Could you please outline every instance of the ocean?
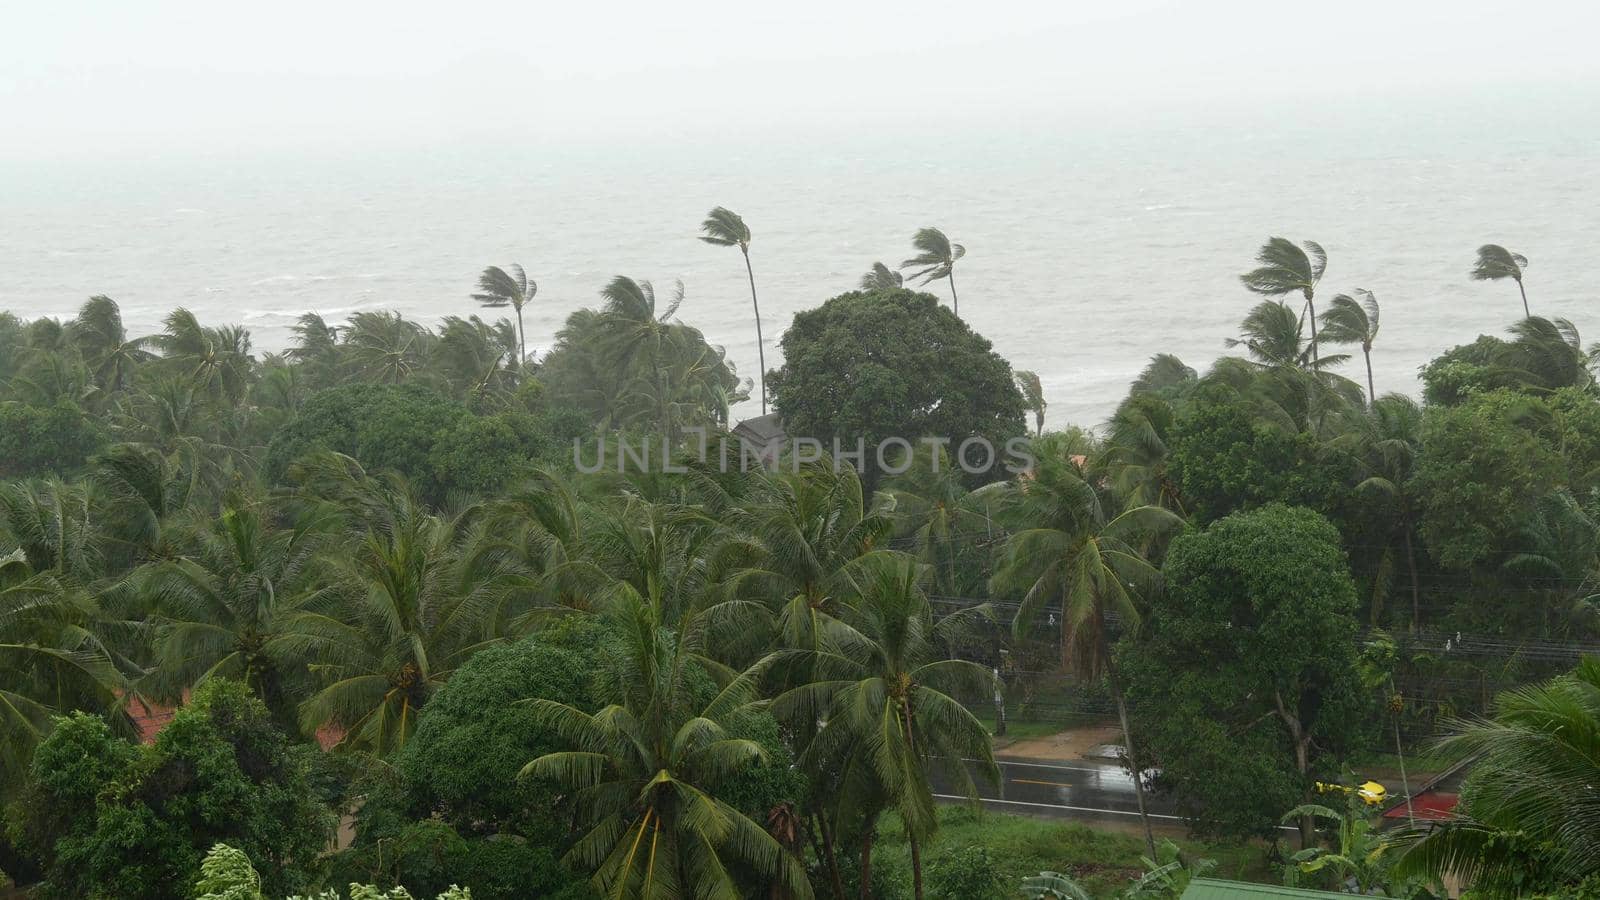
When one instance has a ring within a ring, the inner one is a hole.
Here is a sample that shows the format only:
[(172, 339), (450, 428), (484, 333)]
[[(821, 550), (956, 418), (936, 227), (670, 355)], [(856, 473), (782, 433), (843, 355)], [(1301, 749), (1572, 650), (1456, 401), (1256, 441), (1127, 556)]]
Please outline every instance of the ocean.
[[(1362, 287), (1376, 292), (1384, 314), (1374, 356), (1379, 391), (1415, 391), (1417, 367), (1450, 346), (1504, 330), (1522, 314), (1514, 284), (1469, 281), (1476, 246), (1499, 242), (1530, 257), (1526, 285), (1534, 313), (1572, 318), (1588, 341), (1600, 340), (1593, 244), (1600, 218), (1600, 103), (1592, 92), (1523, 102), (1502, 96), (1388, 104), (1290, 105), (1259, 113), (1192, 109), (1169, 115), (1042, 120), (1032, 117), (909, 129), (864, 127), (748, 134), (640, 133), (628, 139), (417, 143), (404, 147), (0, 164), (0, 307), (25, 317), (68, 316), (90, 294), (115, 297), (133, 333), (151, 332), (171, 307), (188, 306), (207, 324), (244, 323), (260, 352), (283, 349), (296, 316), (311, 309), (335, 322), (359, 309), (392, 309), (427, 322), (478, 311), (469, 295), (482, 266), (520, 262), (541, 285), (527, 322), (529, 347), (547, 348), (570, 311), (598, 303), (597, 292), (616, 273), (688, 287), (680, 317), (726, 348), (743, 376), (757, 373), (754, 323), (739, 253), (697, 241), (698, 222), (716, 204), (740, 211), (751, 228), (770, 368), (782, 363), (777, 341), (794, 314), (851, 288), (874, 261), (900, 262), (917, 227), (936, 225), (969, 249), (957, 270), (962, 316), (1016, 367), (1041, 374), (1052, 426), (1101, 423), (1151, 354), (1170, 351), (1203, 371), (1256, 299), (1237, 280), (1268, 235), (1321, 241), (1330, 256), (1320, 298)], [(949, 301), (947, 284), (926, 288)]]

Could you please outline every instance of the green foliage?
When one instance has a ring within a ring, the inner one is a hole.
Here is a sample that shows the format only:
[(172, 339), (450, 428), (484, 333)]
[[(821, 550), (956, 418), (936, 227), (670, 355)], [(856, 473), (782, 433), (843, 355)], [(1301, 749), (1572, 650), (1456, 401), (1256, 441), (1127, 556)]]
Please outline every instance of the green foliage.
[(418, 385), (351, 384), (321, 391), (309, 397), (297, 418), (272, 439), (265, 456), (265, 476), (272, 481), (282, 481), (292, 463), (317, 451), (333, 451), (353, 458), (372, 471), (391, 469), (419, 482), (424, 491), (437, 495), (440, 488), (428, 459), (436, 442), (470, 416), (468, 409)]
[(380, 842), (362, 844), (338, 855), (333, 866), (335, 879), (375, 882), (392, 890), (422, 897), (446, 894), (458, 884), (480, 900), (515, 900), (526, 897), (566, 897), (585, 900), (590, 896), (583, 879), (562, 865), (550, 847), (527, 843), (513, 836), (465, 838), (444, 822), (423, 820), (384, 834)]
[(1250, 402), (1230, 392), (1212, 392), (1196, 400), (1176, 422), (1169, 443), (1168, 470), (1189, 512), (1202, 524), (1234, 512), (1276, 502), (1309, 506), (1336, 516), (1351, 482), (1349, 461), (1326, 452), (1313, 435), (1288, 431), (1263, 420)]
[(515, 643), (486, 649), (475, 654), (425, 708), (416, 734), (396, 763), (409, 785), (412, 809), (428, 810), (464, 833), (514, 832), (554, 842), (566, 831), (550, 784), (532, 779), (518, 780), (515, 776), (526, 760), (560, 749), (558, 736), (541, 726), (533, 708), (520, 700), (536, 697), (591, 710), (603, 705), (596, 679), (605, 652), (595, 635), (599, 626), (575, 619)]
[(895, 436), (912, 442), (924, 437), (949, 438), (953, 452), (969, 436), (982, 436), (997, 450), (990, 481), (1002, 476), (1007, 440), (1025, 434), (1023, 401), (1008, 363), (992, 350), (991, 344), (927, 294), (902, 291), (840, 294), (817, 309), (799, 313), (782, 340), (785, 362), (768, 383), (789, 435), (814, 437), (831, 449), (834, 440), (852, 451), (858, 438), (866, 442), (868, 482), (878, 469), (874, 451), (880, 441)]
[(1323, 517), (1302, 508), (1271, 505), (1252, 512), (1235, 514), (1174, 542), (1164, 567), (1168, 590), (1154, 601), (1143, 641), (1125, 641), (1120, 654), (1127, 666), (1134, 726), (1183, 812), (1199, 830), (1235, 835), (1270, 834), (1282, 809), (1296, 805), (1317, 773), (1338, 770), (1341, 761), (1368, 733), (1373, 712), (1358, 669), (1355, 592), (1335, 530)]
[(1570, 673), (1547, 682), (1507, 692), (1497, 698), (1492, 720), (1454, 721), (1455, 733), (1441, 744), (1442, 752), (1476, 758), (1462, 791), (1461, 818), (1431, 830), (1411, 830), (1395, 840), (1399, 854), (1396, 871), (1435, 879), (1454, 872), (1469, 877), (1486, 890), (1520, 894), (1574, 884), (1592, 876), (1600, 862), (1600, 806), (1592, 786), (1600, 775), (1600, 661), (1587, 657)]
[(938, 900), (997, 900), (1009, 896), (1009, 891), (999, 875), (994, 860), (986, 848), (975, 845), (939, 855), (938, 859), (930, 865), (927, 880), (928, 897)]
[(0, 402), (0, 478), (11, 479), (49, 474), (70, 475), (80, 470), (84, 464), (104, 443), (103, 433), (76, 405), (68, 404), (41, 408), (17, 402)]
[(1537, 432), (1543, 405), (1540, 401), (1503, 389), (1473, 397), (1457, 406), (1429, 407), (1424, 422), (1422, 454), (1416, 477), (1423, 505), (1421, 531), (1436, 559), (1447, 568), (1464, 568), (1487, 559), (1500, 550), (1518, 523), (1527, 517), (1546, 487), (1563, 481), (1559, 460)]
[(173, 884), (194, 884), (204, 852), (220, 840), (238, 848), (265, 874), (265, 888), (279, 892), (300, 887), (328, 838), (332, 817), (311, 796), (304, 757), (273, 727), (265, 707), (241, 684), (216, 679), (201, 686), (150, 747), (137, 748), (121, 743), (87, 716), (62, 721), (37, 752), (21, 802), (12, 812), (10, 829), (45, 874), (42, 890), (48, 896), (168, 897)]

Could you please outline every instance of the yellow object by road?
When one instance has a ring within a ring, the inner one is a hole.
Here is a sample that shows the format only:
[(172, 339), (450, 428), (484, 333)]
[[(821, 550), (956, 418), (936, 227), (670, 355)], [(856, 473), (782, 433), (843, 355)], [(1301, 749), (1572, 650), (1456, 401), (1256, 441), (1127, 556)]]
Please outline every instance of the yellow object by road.
[(1384, 805), (1387, 798), (1387, 791), (1383, 785), (1369, 780), (1356, 787), (1350, 787), (1342, 785), (1318, 782), (1314, 786), (1319, 793), (1339, 793), (1354, 794), (1360, 798), (1366, 805), (1375, 807)]

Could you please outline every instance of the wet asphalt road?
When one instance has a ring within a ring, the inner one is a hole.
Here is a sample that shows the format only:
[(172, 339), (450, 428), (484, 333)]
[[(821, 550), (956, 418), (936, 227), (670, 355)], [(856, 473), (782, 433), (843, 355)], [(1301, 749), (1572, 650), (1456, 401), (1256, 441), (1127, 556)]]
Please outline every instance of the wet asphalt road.
[[(979, 777), (976, 781), (985, 806), (996, 811), (1089, 821), (1134, 820), (1139, 812), (1131, 776), (1117, 763), (1088, 760), (1053, 761), (997, 756), (1002, 781), (995, 787)], [(1157, 821), (1179, 822), (1170, 802), (1148, 797), (1150, 817)], [(966, 799), (945, 789), (935, 795), (944, 800)]]

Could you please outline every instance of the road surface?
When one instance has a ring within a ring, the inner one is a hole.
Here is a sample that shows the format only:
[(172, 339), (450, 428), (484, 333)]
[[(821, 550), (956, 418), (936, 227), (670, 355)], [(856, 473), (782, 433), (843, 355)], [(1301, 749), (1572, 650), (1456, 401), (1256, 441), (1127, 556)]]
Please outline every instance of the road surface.
[[(1138, 807), (1132, 779), (1118, 763), (1090, 760), (1056, 761), (997, 756), (1002, 781), (997, 787), (980, 778), (976, 779), (980, 794), (985, 806), (995, 811), (1091, 821), (1137, 820)], [(1170, 802), (1148, 797), (1150, 817), (1157, 822), (1181, 823)], [(965, 800), (962, 796), (936, 786), (936, 797), (943, 800)]]

